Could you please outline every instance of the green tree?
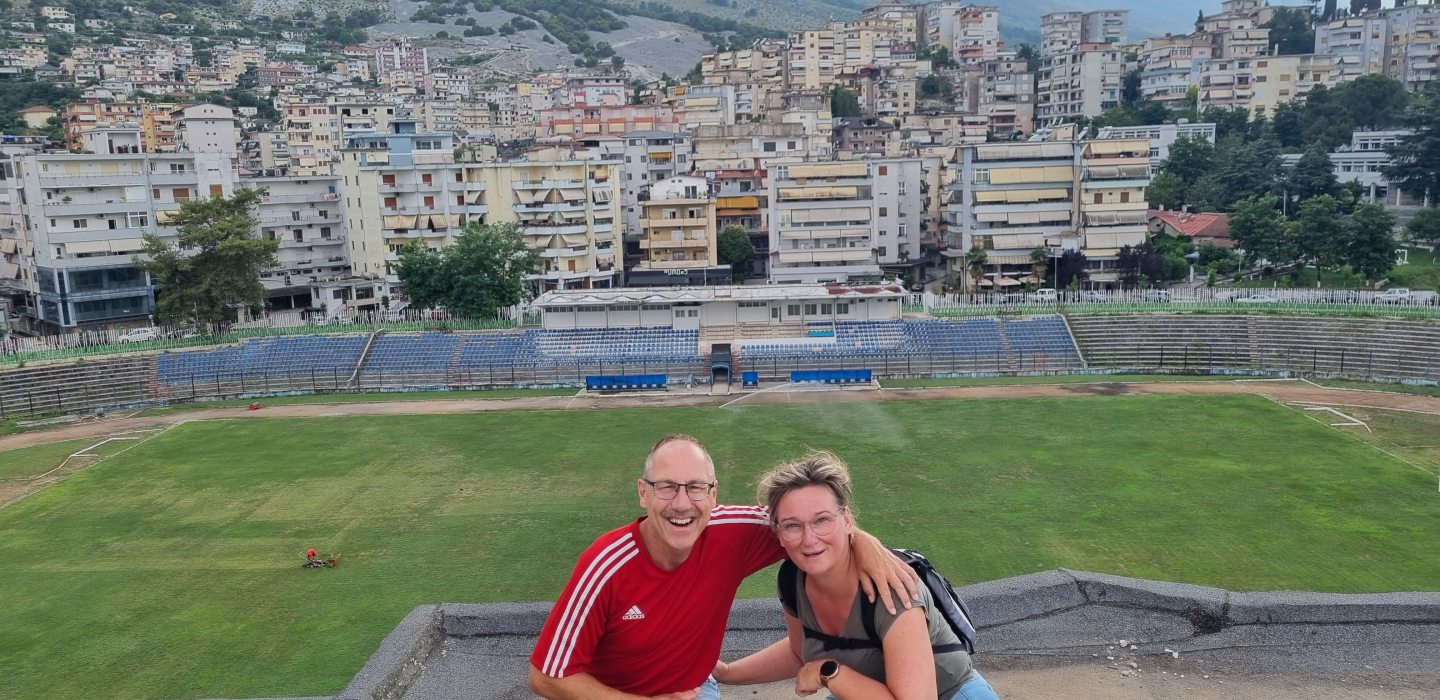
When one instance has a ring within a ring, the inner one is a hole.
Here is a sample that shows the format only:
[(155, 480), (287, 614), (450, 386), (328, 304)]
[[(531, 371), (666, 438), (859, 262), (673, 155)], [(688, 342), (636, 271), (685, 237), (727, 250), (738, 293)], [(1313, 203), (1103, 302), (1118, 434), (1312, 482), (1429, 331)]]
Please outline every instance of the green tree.
[(1401, 125), (1414, 132), (1400, 138), (1397, 144), (1386, 148), (1390, 161), (1380, 171), (1391, 184), (1413, 192), (1426, 195), (1432, 205), (1440, 191), (1440, 100), (1430, 93), (1420, 93), (1414, 97), (1400, 119)]
[(1339, 89), (1332, 91), (1321, 84), (1314, 87), (1306, 97), (1300, 120), (1304, 142), (1310, 144), (1318, 144), (1328, 152), (1350, 141), (1355, 125), (1350, 112), (1338, 97)]
[(1334, 174), (1334, 167), (1328, 154), (1317, 144), (1313, 144), (1288, 172), (1285, 181), (1288, 195), (1299, 202), (1321, 195), (1335, 195), (1339, 193), (1338, 177)]
[(1337, 101), (1348, 112), (1355, 128), (1379, 129), (1392, 127), (1398, 122), (1409, 102), (1410, 95), (1400, 81), (1380, 73), (1371, 73), (1339, 86), (1334, 91)]
[(1193, 137), (1183, 136), (1176, 139), (1171, 145), (1166, 159), (1161, 163), (1160, 173), (1174, 173), (1188, 186), (1213, 169), (1215, 160), (1215, 148), (1210, 142), (1202, 137)]
[(134, 257), (135, 265), (154, 280), (157, 297), (155, 315), (161, 322), (171, 324), (187, 321), (197, 324), (222, 324), (234, 321), (237, 307), (259, 307), (267, 294), (260, 280), (260, 271), (278, 265), (275, 254), (279, 246), (279, 240), (259, 238), (253, 233), (259, 223), (252, 212), (263, 193), (262, 189), (241, 188), (230, 197), (199, 198), (184, 202), (171, 223), (177, 228), (178, 240), (175, 246), (152, 232), (144, 232), (143, 256)]
[(1137, 67), (1124, 75), (1122, 82), (1121, 100), (1124, 105), (1128, 107), (1134, 107), (1141, 99), (1142, 75), (1142, 69)]
[(1162, 172), (1153, 178), (1146, 190), (1146, 199), (1151, 208), (1158, 209), (1179, 210), (1185, 203), (1186, 182), (1175, 172)]
[(1347, 261), (1354, 270), (1362, 274), (1367, 281), (1381, 279), (1390, 272), (1395, 262), (1397, 245), (1393, 234), (1396, 222), (1395, 217), (1382, 204), (1368, 203), (1357, 206), (1349, 226), (1349, 241)]
[(737, 279), (743, 279), (744, 267), (755, 251), (755, 247), (742, 226), (733, 224), (725, 227), (717, 238), (718, 260), (720, 264), (730, 265)]
[(966, 254), (966, 265), (973, 283), (971, 291), (980, 292), (980, 283), (984, 278), (988, 261), (988, 254), (980, 245), (973, 245)]
[(1026, 61), (1026, 71), (1030, 73), (1037, 73), (1041, 57), (1040, 51), (1035, 43), (1027, 42), (1021, 42), (1018, 46), (1016, 53), (1016, 59)]
[(418, 239), (402, 249), (395, 270), (415, 308), (443, 307), (450, 312), (473, 318), (492, 318), (500, 308), (517, 304), (522, 300), (523, 276), (535, 270), (540, 260), (540, 251), (525, 244), (519, 225), (513, 221), (485, 226), (475, 223), (469, 224), (450, 246), (438, 251), (429, 250)]
[(1285, 262), (1292, 258), (1285, 228), (1285, 217), (1278, 211), (1278, 198), (1270, 194), (1260, 196), (1251, 196), (1235, 204), (1229, 217), (1230, 237), (1253, 259), (1262, 258), (1275, 262)]
[(1033, 275), (1038, 279), (1038, 284), (1043, 286), (1046, 281), (1050, 263), (1050, 257), (1048, 251), (1043, 248), (1035, 248), (1029, 255), (1032, 266)]
[(1279, 148), (1274, 139), (1264, 138), (1248, 143), (1244, 141), (1243, 134), (1233, 131), (1226, 139), (1222, 149), (1223, 153), (1216, 174), (1221, 190), (1221, 204), (1232, 204), (1248, 197), (1269, 193), (1275, 187), (1279, 168)]
[(1413, 218), (1406, 224), (1405, 229), (1409, 238), (1415, 241), (1432, 243), (1440, 243), (1440, 209), (1432, 207), (1426, 207), (1417, 212)]
[(836, 85), (832, 90), (831, 95), (832, 102), (831, 107), (832, 116), (837, 118), (842, 117), (858, 117), (861, 113), (858, 98), (853, 91)]
[(1339, 205), (1336, 199), (1327, 193), (1304, 200), (1300, 205), (1297, 218), (1290, 222), (1291, 232), (1297, 250), (1302, 260), (1307, 260), (1316, 266), (1318, 275), (1323, 278), (1324, 269), (1339, 267), (1346, 259), (1348, 243), (1346, 227), (1340, 218)]
[(1300, 121), (1301, 108), (1293, 102), (1287, 101), (1279, 103), (1275, 106), (1271, 121), (1273, 131), (1282, 148), (1297, 148), (1304, 143), (1304, 136)]
[(1324, 0), (1323, 9), (1318, 20), (1322, 21), (1330, 21), (1336, 17), (1337, 7), (1337, 0)]
[(1314, 52), (1314, 34), (1310, 9), (1298, 8), (1278, 7), (1270, 20), (1259, 27), (1269, 28), (1269, 45), (1278, 48), (1276, 55), (1294, 55)]

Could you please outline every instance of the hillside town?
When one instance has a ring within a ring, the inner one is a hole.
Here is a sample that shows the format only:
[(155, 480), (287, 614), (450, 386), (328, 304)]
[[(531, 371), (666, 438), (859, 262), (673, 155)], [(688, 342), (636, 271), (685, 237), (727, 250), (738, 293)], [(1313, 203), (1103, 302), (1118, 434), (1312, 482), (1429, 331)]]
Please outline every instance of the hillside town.
[[(412, 18), (460, 19), (437, 35), (370, 39), (385, 10), (362, 8), (318, 18), (310, 9), (252, 19), (209, 5), (156, 13), (153, 5), (10, 4), (0, 41), (0, 129), (0, 308), (9, 334), (42, 335), (149, 324), (160, 281), (140, 267), (149, 234), (173, 242), (183, 204), (257, 189), (252, 236), (276, 242), (274, 259), (258, 274), (267, 298), (238, 317), (293, 310), (325, 318), (405, 307), (409, 296), (397, 267), (408, 249), (444, 250), (473, 228), (514, 224), (539, 261), (522, 276), (526, 299), (552, 290), (902, 281), (907, 290), (963, 294), (1207, 284), (1263, 269), (1349, 268), (1374, 283), (1370, 258), (1391, 255), (1399, 238), (1440, 235), (1427, 210), (1439, 165), (1396, 155), (1428, 135), (1433, 112), (1416, 109), (1437, 74), (1439, 6), (1411, 1), (1285, 6), (1238, 0), (1161, 36), (1134, 36), (1126, 9), (1058, 12), (1041, 17), (1038, 43), (1002, 39), (1001, 6), (883, 1), (846, 20), (754, 36), (749, 25), (705, 34), (713, 44), (696, 65), (658, 76), (630, 66), (614, 47), (556, 19), (559, 8), (512, 15), (499, 27), (478, 23), (464, 4), (430, 3)], [(489, 54), (436, 52), (436, 38), (510, 36), (521, 32), (569, 48), (575, 66), (561, 70), (496, 70)], [(1320, 229), (1346, 232), (1311, 245)]]

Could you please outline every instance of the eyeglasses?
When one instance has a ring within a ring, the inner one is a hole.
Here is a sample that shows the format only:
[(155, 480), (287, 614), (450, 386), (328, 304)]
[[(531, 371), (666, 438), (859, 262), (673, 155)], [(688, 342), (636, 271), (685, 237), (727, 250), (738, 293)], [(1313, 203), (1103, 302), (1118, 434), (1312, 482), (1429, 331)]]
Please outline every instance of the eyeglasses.
[(802, 539), (804, 535), (804, 531), (807, 526), (818, 536), (828, 536), (834, 531), (840, 516), (844, 511), (843, 507), (842, 509), (833, 513), (822, 514), (808, 523), (797, 521), (786, 521), (779, 524), (777, 530), (780, 538), (788, 542), (796, 542)]
[(662, 500), (672, 500), (677, 496), (682, 487), (691, 501), (703, 501), (710, 493), (716, 482), (696, 482), (683, 484), (670, 481), (652, 481), (641, 479), (653, 488), (658, 498)]

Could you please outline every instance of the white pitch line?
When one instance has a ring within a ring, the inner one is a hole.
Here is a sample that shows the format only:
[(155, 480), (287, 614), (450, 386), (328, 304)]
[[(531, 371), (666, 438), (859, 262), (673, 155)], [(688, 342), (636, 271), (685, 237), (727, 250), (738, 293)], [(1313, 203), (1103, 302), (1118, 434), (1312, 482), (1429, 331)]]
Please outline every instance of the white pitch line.
[(1313, 406), (1304, 408), (1305, 411), (1326, 411), (1350, 422), (1334, 423), (1329, 424), (1333, 427), (1346, 426), (1358, 426), (1365, 427), (1368, 432), (1374, 433), (1365, 422), (1340, 412), (1336, 409), (1325, 406)]

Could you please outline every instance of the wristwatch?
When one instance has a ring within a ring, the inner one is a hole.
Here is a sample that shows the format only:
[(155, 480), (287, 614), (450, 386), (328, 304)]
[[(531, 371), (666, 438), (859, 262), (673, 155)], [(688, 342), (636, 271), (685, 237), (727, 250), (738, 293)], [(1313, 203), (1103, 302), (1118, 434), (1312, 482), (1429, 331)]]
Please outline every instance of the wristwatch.
[(832, 659), (823, 661), (819, 668), (819, 677), (821, 687), (828, 689), (828, 683), (838, 675), (841, 667), (839, 663)]

